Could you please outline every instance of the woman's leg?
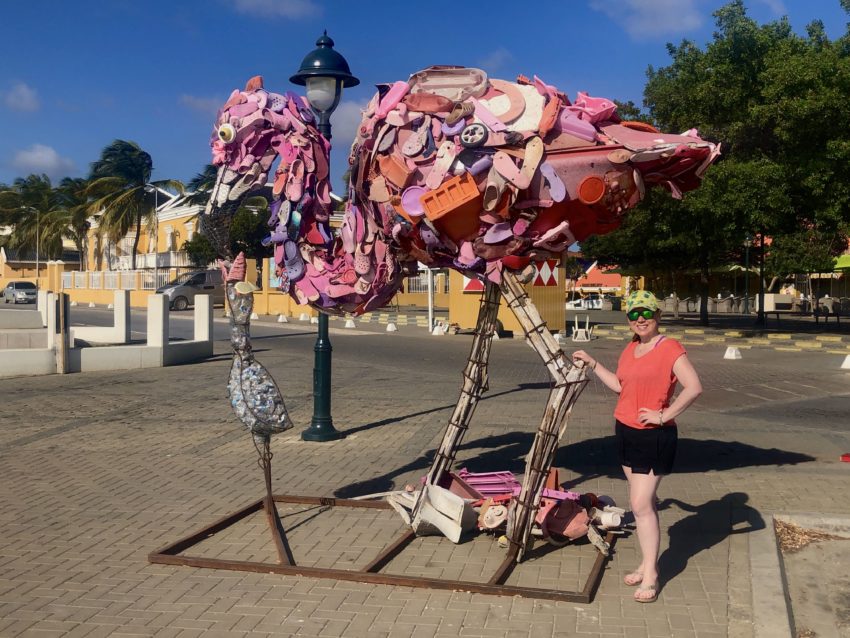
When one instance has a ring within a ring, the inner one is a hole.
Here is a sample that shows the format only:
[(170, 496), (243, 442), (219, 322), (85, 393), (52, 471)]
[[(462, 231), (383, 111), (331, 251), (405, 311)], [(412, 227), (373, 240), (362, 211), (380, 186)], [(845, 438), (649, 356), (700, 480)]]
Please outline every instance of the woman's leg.
[[(630, 506), (635, 518), (639, 543), (642, 555), (642, 561), (637, 571), (643, 575), (642, 581), (644, 585), (656, 585), (658, 580), (658, 569), (657, 565), (660, 546), (660, 529), (658, 515), (656, 507), (656, 494), (661, 478), (653, 473), (643, 474), (633, 472), (631, 468), (623, 466), (629, 484)], [(639, 591), (636, 596), (643, 594)]]

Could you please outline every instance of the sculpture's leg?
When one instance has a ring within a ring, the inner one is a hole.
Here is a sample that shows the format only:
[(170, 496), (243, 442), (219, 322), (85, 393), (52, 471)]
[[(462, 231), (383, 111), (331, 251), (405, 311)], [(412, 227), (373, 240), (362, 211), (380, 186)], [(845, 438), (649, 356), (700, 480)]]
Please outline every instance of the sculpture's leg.
[(258, 463), (263, 470), (266, 487), (266, 495), (264, 499), (264, 508), (278, 556), (278, 562), (282, 564), (295, 565), (294, 559), (287, 541), (273, 497), (271, 482), (271, 462), (273, 455), (270, 450), (270, 436), (263, 437), (257, 448), (259, 455)]
[[(440, 480), (443, 474), (453, 463), (457, 449), (462, 440), (481, 395), (487, 388), (487, 367), (501, 296), (499, 286), (487, 281), (482, 298), (471, 350), (463, 375), (463, 384), (460, 396), (450, 419), (442, 441), (437, 451), (426, 479), (427, 484), (435, 484)], [(421, 492), (413, 511), (415, 516), (419, 509), (421, 501)]]
[(558, 443), (566, 428), (569, 414), (576, 400), (587, 383), (586, 372), (571, 363), (550, 332), (517, 276), (509, 271), (505, 271), (501, 285), (502, 293), (522, 328), (529, 343), (542, 359), (554, 380), (543, 417), (528, 455), (522, 490), (508, 522), (507, 536), (516, 553), (516, 560), (520, 561), (527, 546), (531, 530), (538, 507), (543, 486), (553, 462)]

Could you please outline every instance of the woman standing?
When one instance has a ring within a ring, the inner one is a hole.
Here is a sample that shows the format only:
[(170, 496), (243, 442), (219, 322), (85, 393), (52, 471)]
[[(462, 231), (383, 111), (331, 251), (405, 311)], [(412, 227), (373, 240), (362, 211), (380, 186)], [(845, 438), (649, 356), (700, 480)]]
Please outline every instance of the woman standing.
[[(614, 413), (618, 456), (629, 484), (630, 505), (635, 518), (643, 562), (632, 572), (624, 577), (626, 585), (639, 586), (633, 597), (639, 602), (654, 602), (657, 597), (660, 530), (656, 502), (656, 492), (662, 476), (671, 473), (678, 438), (675, 420), (702, 392), (700, 380), (680, 342), (659, 334), (660, 311), (656, 297), (648, 291), (635, 291), (626, 298), (626, 314), (634, 337), (620, 356), (616, 373), (609, 370), (584, 351), (574, 352), (573, 359), (587, 364), (608, 388), (620, 395)], [(683, 388), (675, 400), (671, 401), (677, 381)]]

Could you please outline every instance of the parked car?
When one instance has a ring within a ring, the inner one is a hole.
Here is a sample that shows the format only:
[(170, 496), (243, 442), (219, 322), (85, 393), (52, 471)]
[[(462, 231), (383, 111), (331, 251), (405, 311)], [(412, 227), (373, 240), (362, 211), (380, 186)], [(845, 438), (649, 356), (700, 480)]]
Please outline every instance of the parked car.
[(37, 299), (37, 288), (35, 284), (31, 282), (11, 282), (3, 289), (2, 294), (4, 304), (9, 303), (17, 304), (18, 303), (36, 303)]
[(166, 296), (170, 299), (170, 307), (174, 310), (182, 311), (193, 305), (195, 296), (199, 294), (211, 294), (213, 304), (223, 304), (225, 300), (225, 289), (221, 271), (217, 270), (207, 270), (205, 271), (196, 271), (184, 274), (155, 291)]

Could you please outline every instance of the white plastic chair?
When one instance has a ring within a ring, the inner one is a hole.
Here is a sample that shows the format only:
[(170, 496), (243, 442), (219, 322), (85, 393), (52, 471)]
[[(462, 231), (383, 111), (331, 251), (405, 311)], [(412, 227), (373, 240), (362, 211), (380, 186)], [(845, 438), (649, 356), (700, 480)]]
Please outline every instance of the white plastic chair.
[(574, 321), (574, 329), (572, 333), (572, 342), (588, 342), (591, 340), (593, 328), (589, 325), (589, 315), (584, 315), (584, 328), (580, 327), (579, 316), (575, 314)]

